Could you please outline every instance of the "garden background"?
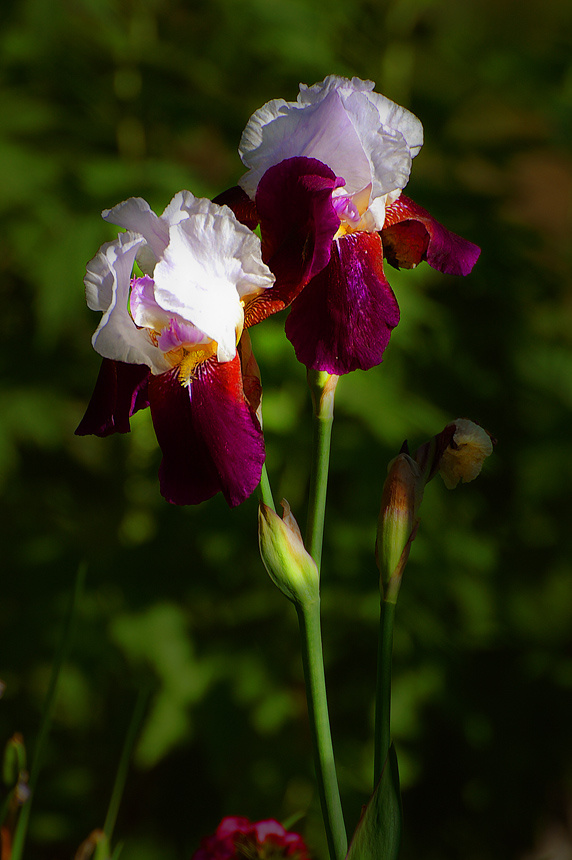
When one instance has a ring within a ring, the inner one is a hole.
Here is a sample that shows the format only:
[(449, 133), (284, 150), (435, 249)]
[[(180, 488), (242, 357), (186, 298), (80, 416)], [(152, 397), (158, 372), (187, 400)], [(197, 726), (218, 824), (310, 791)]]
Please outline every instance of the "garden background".
[[(393, 722), (404, 790), (405, 860), (569, 860), (572, 856), (572, 460), (570, 443), (572, 394), (572, 6), (563, 0), (221, 0), (6, 0), (0, 13), (0, 253), (2, 372), (0, 395), (1, 554), (0, 675), (7, 687), (0, 703), (0, 742), (20, 730), (31, 750), (78, 563), (88, 565), (71, 654), (63, 671), (52, 733), (30, 823), (29, 860), (68, 859), (93, 828), (102, 825), (118, 760), (139, 688), (150, 683), (152, 693), (115, 833), (125, 844), (121, 860), (186, 859), (225, 814), (286, 820), (294, 816), (318, 859), (325, 856), (312, 769), (294, 610), (269, 581), (257, 553), (255, 497), (231, 512), (220, 496), (194, 509), (169, 506), (158, 493), (159, 456), (148, 414), (137, 415), (131, 435), (104, 439), (74, 437), (100, 366), (89, 339), (100, 318), (85, 307), (82, 280), (86, 263), (115, 232), (98, 213), (130, 196), (144, 196), (158, 213), (182, 187), (209, 197), (234, 184), (242, 171), (236, 149), (250, 112), (274, 96), (295, 99), (299, 82), (313, 83), (332, 73), (375, 80), (378, 90), (414, 111), (424, 124), (426, 144), (415, 161), (407, 193), (446, 225), (482, 246), (482, 258), (466, 280), (440, 275), (424, 264), (414, 271), (388, 272), (403, 313), (381, 367), (343, 378), (338, 386), (323, 570), (323, 625), (335, 748), (348, 824), (352, 830), (370, 790), (378, 595), (373, 550), (377, 512), (387, 463), (407, 437), (414, 448), (456, 417), (471, 417), (499, 439), (479, 481), (449, 493), (436, 479), (428, 488), (397, 611)], [(311, 412), (303, 369), (283, 335), (284, 314), (251, 331), (263, 378), (268, 468), (276, 497), (286, 496), (300, 521), (304, 521)]]

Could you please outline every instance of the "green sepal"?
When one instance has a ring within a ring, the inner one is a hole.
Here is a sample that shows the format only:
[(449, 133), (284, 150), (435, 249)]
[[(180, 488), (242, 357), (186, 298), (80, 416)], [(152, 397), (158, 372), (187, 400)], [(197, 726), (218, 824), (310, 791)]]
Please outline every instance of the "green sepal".
[(350, 845), (346, 860), (397, 860), (400, 848), (402, 831), (402, 810), (397, 757), (392, 743), (378, 785), (377, 786), (360, 819)]

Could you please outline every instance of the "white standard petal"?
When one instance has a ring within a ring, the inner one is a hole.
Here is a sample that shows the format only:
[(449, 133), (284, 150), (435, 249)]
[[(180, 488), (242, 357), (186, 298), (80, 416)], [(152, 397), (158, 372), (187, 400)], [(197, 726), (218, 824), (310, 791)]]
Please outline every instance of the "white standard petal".
[(422, 123), (413, 113), (380, 94), (373, 92), (369, 92), (365, 96), (377, 109), (382, 124), (400, 133), (407, 143), (412, 159), (417, 155), (422, 147), (424, 138)]
[(164, 309), (193, 324), (218, 344), (217, 355), (219, 361), (230, 361), (236, 353), (236, 339), (243, 326), (243, 306), (240, 299), (255, 295), (273, 284), (274, 276), (261, 260), (259, 239), (239, 222), (230, 210), (211, 203), (206, 207), (204, 201), (198, 201), (196, 209), (186, 220), (171, 227), (169, 244), (162, 259), (156, 267), (154, 275), (156, 302)]
[(323, 99), (331, 90), (341, 91), (345, 89), (348, 93), (358, 91), (368, 92), (373, 91), (375, 84), (373, 81), (363, 80), (356, 77), (349, 79), (341, 76), (333, 75), (329, 75), (323, 81), (310, 86), (302, 83), (299, 86), (298, 104), (312, 104)]
[(88, 263), (85, 279), (87, 305), (92, 309), (102, 311), (103, 315), (100, 323), (92, 338), (92, 346), (102, 357), (133, 364), (143, 364), (149, 366), (154, 373), (162, 373), (170, 367), (161, 353), (152, 343), (146, 331), (137, 328), (130, 316), (128, 307), (131, 273), (135, 257), (144, 240), (139, 236), (128, 233), (120, 234), (116, 241), (104, 244), (94, 259)]
[(354, 87), (356, 79), (339, 89), (344, 106), (353, 124), (369, 162), (372, 180), (371, 202), (383, 197), (388, 197), (384, 202), (391, 202), (398, 197), (402, 189), (407, 185), (410, 175), (412, 158), (419, 152), (423, 138), (423, 130), (420, 122), (413, 114), (381, 95), (362, 88), (358, 89)]
[(172, 226), (179, 223), (189, 217), (189, 215), (209, 211), (213, 204), (206, 198), (197, 198), (189, 190), (183, 190), (174, 195), (174, 196), (161, 215), (161, 221), (166, 225), (167, 229)]
[(310, 86), (300, 84), (299, 104), (310, 105), (322, 100), (333, 90), (338, 92), (347, 107), (354, 94), (359, 94), (358, 100), (367, 100), (374, 106), (380, 121), (373, 124), (377, 127), (382, 125), (402, 135), (409, 149), (412, 158), (418, 154), (423, 144), (423, 127), (419, 119), (411, 112), (381, 94), (374, 92), (375, 85), (372, 81), (360, 79), (356, 77), (349, 79), (334, 75), (330, 75), (321, 82)]
[(371, 181), (369, 161), (337, 90), (332, 89), (313, 104), (284, 103), (276, 110), (277, 103), (269, 103), (252, 117), (244, 132), (239, 151), (243, 162), (252, 169), (238, 183), (253, 198), (259, 180), (268, 168), (288, 158), (299, 156), (315, 158), (329, 166), (334, 173), (345, 180), (344, 193), (353, 194), (368, 185)]
[(147, 202), (141, 198), (131, 198), (102, 213), (103, 220), (142, 236), (152, 253), (151, 260), (142, 244), (139, 255), (143, 264), (142, 268), (151, 275), (154, 263), (160, 258), (168, 242), (168, 223), (155, 214)]

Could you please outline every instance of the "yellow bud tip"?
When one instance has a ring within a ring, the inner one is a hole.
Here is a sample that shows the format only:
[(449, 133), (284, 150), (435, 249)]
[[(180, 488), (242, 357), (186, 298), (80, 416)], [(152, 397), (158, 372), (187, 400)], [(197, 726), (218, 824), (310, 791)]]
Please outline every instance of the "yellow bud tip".
[(470, 482), (478, 476), (482, 468), (484, 461), (493, 451), (493, 442), (489, 434), (480, 426), (467, 419), (458, 419), (454, 422), (456, 429), (450, 444), (445, 451), (441, 459), (439, 471), (447, 488), (452, 489), (456, 487), (459, 481)]

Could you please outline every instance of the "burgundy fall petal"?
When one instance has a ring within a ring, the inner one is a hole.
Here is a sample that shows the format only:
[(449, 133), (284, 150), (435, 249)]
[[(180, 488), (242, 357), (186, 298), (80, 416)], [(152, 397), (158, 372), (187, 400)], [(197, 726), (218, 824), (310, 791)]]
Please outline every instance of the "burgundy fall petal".
[(340, 375), (359, 369), (366, 370), (381, 363), (392, 330), (399, 322), (399, 308), (393, 292), (384, 275), (381, 239), (377, 233), (358, 232), (341, 237), (333, 242), (330, 264), (309, 283), (297, 298), (286, 321), (286, 334), (294, 346), (298, 360), (309, 368)]
[(295, 157), (283, 161), (267, 170), (259, 183), (256, 195), (256, 205), (261, 224), (262, 258), (277, 278), (274, 286), (247, 306), (245, 313), (245, 325), (250, 325), (289, 305), (308, 282), (328, 264), (333, 237), (341, 224), (330, 199), (333, 190), (343, 184), (327, 166), (315, 159)]
[(262, 432), (243, 395), (240, 361), (238, 353), (232, 361), (223, 363), (211, 360), (197, 367), (197, 374), (188, 387), (180, 384), (177, 370), (154, 377), (150, 381), (149, 389), (153, 422), (157, 438), (163, 454), (159, 475), (162, 494), (169, 502), (182, 505), (199, 503), (211, 497), (220, 490), (231, 507), (242, 503), (253, 491), (259, 482), (265, 455)]
[(251, 200), (243, 189), (238, 186), (234, 186), (215, 197), (212, 202), (221, 205), (227, 205), (234, 213), (237, 219), (251, 230), (255, 229), (259, 221), (255, 203)]
[(398, 200), (386, 209), (386, 218), (381, 234), (385, 254), (390, 264), (396, 267), (412, 268), (424, 259), (434, 268), (444, 273), (458, 275), (466, 275), (470, 273), (480, 254), (478, 246), (448, 230), (429, 214), (426, 210), (402, 194)]
[(75, 432), (76, 435), (87, 435), (92, 434), (103, 437), (117, 432), (126, 433), (130, 431), (130, 417), (141, 409), (148, 407), (147, 386), (150, 370), (146, 365), (129, 364), (105, 358), (102, 362), (93, 393), (84, 416)]

